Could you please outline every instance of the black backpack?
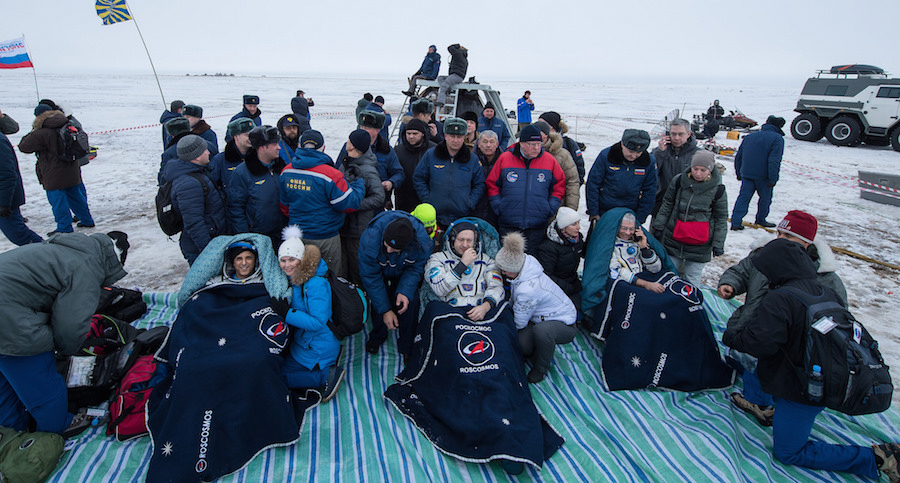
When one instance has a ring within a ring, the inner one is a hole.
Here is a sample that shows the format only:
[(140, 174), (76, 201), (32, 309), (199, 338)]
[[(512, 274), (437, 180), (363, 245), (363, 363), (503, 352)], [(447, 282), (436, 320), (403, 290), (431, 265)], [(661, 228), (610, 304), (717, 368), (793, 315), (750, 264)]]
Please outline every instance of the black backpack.
[(89, 155), (91, 148), (89, 142), (87, 133), (70, 120), (64, 125), (57, 130), (60, 141), (60, 151), (59, 156), (64, 160), (68, 162), (74, 162)]
[(102, 287), (99, 302), (95, 313), (100, 314), (104, 314), (125, 322), (132, 322), (141, 318), (147, 311), (147, 305), (143, 300), (143, 294), (139, 290), (135, 290), (113, 286), (111, 287)]
[(364, 292), (354, 284), (347, 280), (334, 274), (330, 269), (324, 277), (329, 281), (332, 291), (332, 319), (328, 322), (328, 326), (339, 340), (362, 331), (370, 316)]
[(804, 374), (797, 373), (803, 384), (802, 393), (808, 397), (809, 381), (813, 365), (820, 365), (823, 381), (823, 397), (818, 401), (811, 400), (848, 415), (859, 415), (877, 413), (886, 410), (891, 404), (893, 388), (888, 366), (884, 362), (877, 343), (868, 332), (838, 300), (835, 295), (826, 290), (816, 296), (793, 287), (786, 286), (779, 288), (801, 301), (807, 307), (806, 336), (804, 359)]
[[(163, 232), (168, 236), (173, 236), (183, 230), (183, 219), (180, 211), (176, 210), (173, 203), (172, 192), (172, 188), (173, 180), (166, 183), (160, 186), (155, 199), (158, 222)], [(207, 199), (209, 192), (209, 188), (206, 183), (207, 177), (200, 173), (194, 172), (187, 175), (196, 178), (202, 187), (204, 200), (204, 211), (207, 211)]]
[(74, 413), (82, 408), (95, 406), (109, 399), (116, 385), (127, 369), (128, 358), (122, 351), (144, 330), (135, 328), (126, 322), (105, 315), (97, 314), (92, 317), (90, 332), (77, 353), (68, 357), (58, 356), (57, 361), (57, 370), (66, 380), (68, 391), (68, 399), (69, 411)]

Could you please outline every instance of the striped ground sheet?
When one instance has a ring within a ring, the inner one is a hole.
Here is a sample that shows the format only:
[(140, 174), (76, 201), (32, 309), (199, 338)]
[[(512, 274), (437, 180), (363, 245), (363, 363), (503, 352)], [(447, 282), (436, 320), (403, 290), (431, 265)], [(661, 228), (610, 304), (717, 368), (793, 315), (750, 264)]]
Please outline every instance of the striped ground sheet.
[[(392, 341), (376, 357), (365, 353), (362, 333), (345, 342), (344, 361), (348, 376), (335, 399), (308, 412), (297, 445), (264, 451), (241, 470), (220, 480), (228, 482), (373, 481), (581, 481), (600, 482), (685, 481), (748, 482), (771, 481), (806, 482), (860, 481), (851, 475), (784, 466), (772, 458), (772, 432), (730, 405), (727, 390), (690, 393), (651, 390), (606, 392), (600, 372), (601, 346), (584, 331), (571, 343), (558, 350), (547, 380), (530, 388), (537, 407), (567, 442), (538, 472), (528, 467), (520, 477), (508, 477), (498, 464), (468, 464), (443, 455), (406, 419), (381, 396), (401, 367)], [(77, 439), (74, 447), (65, 454), (51, 482), (143, 481), (152, 450), (148, 436), (123, 444), (94, 428)], [(849, 417), (826, 410), (817, 420), (811, 437), (831, 443), (868, 445), (875, 441), (900, 441), (900, 416), (894, 408), (879, 415)], [(138, 324), (147, 327), (170, 323), (175, 319), (175, 294), (144, 294), (151, 310)], [(705, 307), (712, 315), (718, 339), (734, 304), (719, 299), (707, 289)]]

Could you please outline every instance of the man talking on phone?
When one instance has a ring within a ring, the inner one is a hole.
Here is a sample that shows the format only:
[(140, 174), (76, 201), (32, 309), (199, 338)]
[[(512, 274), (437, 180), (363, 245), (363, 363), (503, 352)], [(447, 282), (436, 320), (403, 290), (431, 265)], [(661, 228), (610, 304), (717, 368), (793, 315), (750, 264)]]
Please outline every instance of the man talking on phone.
[(671, 123), (666, 135), (659, 140), (658, 147), (653, 150), (652, 155), (656, 158), (658, 179), (656, 198), (650, 215), (655, 218), (661, 206), (666, 191), (673, 179), (690, 167), (693, 155), (698, 149), (696, 140), (692, 134), (689, 121), (681, 118), (675, 118)]

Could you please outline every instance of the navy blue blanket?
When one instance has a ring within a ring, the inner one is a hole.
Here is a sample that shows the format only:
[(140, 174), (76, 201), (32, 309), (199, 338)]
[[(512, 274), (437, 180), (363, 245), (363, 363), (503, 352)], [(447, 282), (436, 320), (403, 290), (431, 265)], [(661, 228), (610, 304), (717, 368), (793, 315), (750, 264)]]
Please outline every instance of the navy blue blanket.
[(433, 301), (426, 307), (407, 366), (395, 379), (397, 383), (389, 386), (384, 395), (442, 452), (464, 461), (482, 463), (502, 459), (530, 464), (537, 468), (561, 447), (564, 441), (549, 425), (537, 411), (530, 394), (511, 308), (505, 303), (490, 311), (482, 322), (475, 323), (465, 318), (466, 308), (454, 308), (440, 301)]
[(155, 389), (148, 403), (148, 426), (154, 446), (147, 477), (148, 482), (208, 481), (240, 469), (260, 451), (270, 446), (290, 444), (298, 438), (302, 410), (296, 417), (289, 390), (280, 374), (283, 355), (289, 340), (288, 326), (269, 306), (269, 296), (262, 282), (244, 285), (220, 285), (200, 290), (183, 305), (164, 345), (157, 354), (168, 374), (164, 381)]
[(656, 387), (687, 391), (727, 387), (733, 383), (734, 371), (723, 362), (707, 316), (702, 306), (702, 294), (700, 290), (670, 272), (661, 275), (642, 272), (639, 277), (662, 284), (665, 288), (664, 293), (658, 294), (620, 280), (611, 283), (603, 317), (592, 329), (593, 335), (606, 343), (603, 353), (602, 364), (604, 378), (610, 390), (633, 389)]

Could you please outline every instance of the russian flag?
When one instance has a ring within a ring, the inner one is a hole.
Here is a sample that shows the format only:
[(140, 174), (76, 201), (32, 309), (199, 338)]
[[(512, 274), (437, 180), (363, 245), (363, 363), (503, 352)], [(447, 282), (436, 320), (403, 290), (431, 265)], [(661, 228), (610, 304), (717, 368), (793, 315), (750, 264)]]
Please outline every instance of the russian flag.
[(0, 69), (33, 68), (33, 65), (28, 55), (23, 36), (17, 39), (0, 42)]

